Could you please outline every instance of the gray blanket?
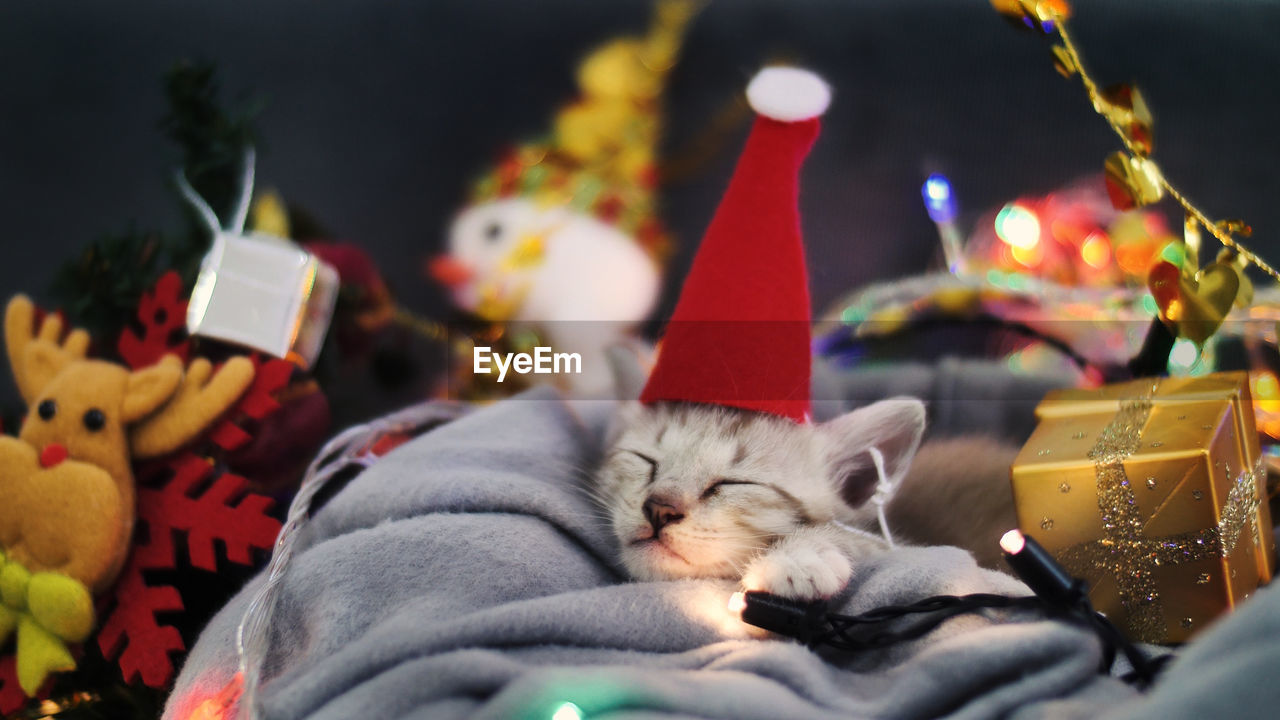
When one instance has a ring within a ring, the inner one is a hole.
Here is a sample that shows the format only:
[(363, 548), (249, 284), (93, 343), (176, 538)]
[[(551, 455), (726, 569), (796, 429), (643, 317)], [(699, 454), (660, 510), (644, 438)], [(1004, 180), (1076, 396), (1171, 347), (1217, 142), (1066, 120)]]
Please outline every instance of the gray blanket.
[[(1114, 678), (1097, 675), (1100, 647), (1091, 634), (1058, 622), (999, 614), (955, 618), (921, 640), (863, 655), (817, 654), (789, 640), (760, 638), (724, 609), (733, 584), (720, 581), (628, 582), (619, 570), (611, 536), (581, 482), (596, 459), (609, 403), (568, 404), (537, 391), (475, 412), (396, 449), (355, 479), (316, 514), (289, 569), (275, 619), (262, 704), (268, 718), (551, 718), (570, 702), (587, 718), (724, 718), (729, 719), (922, 718), (1214, 717), (1233, 707), (1235, 717), (1280, 707), (1279, 685), (1271, 681), (1280, 659), (1280, 595), (1268, 589), (1187, 649), (1152, 693), (1143, 696)], [(1008, 576), (979, 569), (961, 550), (905, 547), (861, 563), (841, 604), (848, 613), (941, 593), (998, 592), (1022, 594), (1027, 590)], [(195, 704), (219, 691), (235, 672), (234, 629), (260, 579), (252, 583), (213, 619), (190, 654), (166, 710), (166, 717), (184, 720)]]

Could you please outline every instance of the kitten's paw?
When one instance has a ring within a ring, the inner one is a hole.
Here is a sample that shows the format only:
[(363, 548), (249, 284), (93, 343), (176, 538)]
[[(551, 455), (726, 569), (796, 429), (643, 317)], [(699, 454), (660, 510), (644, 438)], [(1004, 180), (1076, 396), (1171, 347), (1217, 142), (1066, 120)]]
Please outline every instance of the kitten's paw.
[(832, 543), (812, 539), (807, 542), (781, 542), (751, 563), (742, 579), (743, 587), (749, 590), (759, 590), (790, 599), (811, 600), (831, 598), (845, 588), (852, 576), (852, 566), (846, 554)]

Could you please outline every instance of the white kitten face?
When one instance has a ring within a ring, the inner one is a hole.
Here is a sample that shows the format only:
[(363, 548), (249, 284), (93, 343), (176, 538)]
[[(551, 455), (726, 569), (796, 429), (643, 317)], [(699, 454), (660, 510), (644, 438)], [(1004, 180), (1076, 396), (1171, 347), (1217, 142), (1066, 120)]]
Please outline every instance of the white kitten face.
[(748, 562), (775, 541), (803, 526), (825, 523), (850, 511), (839, 499), (838, 483), (831, 478), (833, 467), (819, 429), (766, 415), (710, 406), (661, 402), (652, 406), (631, 405), (624, 413), (625, 428), (608, 450), (597, 476), (597, 488), (621, 546), (623, 563), (635, 579), (652, 580), (686, 577), (740, 577)]

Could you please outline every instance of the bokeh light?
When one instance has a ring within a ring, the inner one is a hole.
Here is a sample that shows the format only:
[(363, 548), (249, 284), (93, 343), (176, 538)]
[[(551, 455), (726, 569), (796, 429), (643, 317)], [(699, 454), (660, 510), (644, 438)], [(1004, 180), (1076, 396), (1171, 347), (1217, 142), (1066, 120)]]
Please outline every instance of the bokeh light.
[(928, 177), (922, 187), (922, 194), (928, 214), (933, 221), (939, 223), (948, 223), (955, 219), (956, 211), (956, 206), (949, 181), (944, 175), (934, 174)]
[(1085, 263), (1096, 269), (1102, 269), (1108, 266), (1111, 260), (1111, 251), (1110, 242), (1102, 232), (1096, 232), (1089, 235), (1081, 247), (1081, 256)]
[(1160, 259), (1170, 263), (1177, 267), (1182, 267), (1185, 257), (1185, 252), (1181, 243), (1175, 242), (1170, 242), (1163, 247), (1160, 252)]
[(1169, 355), (1168, 368), (1171, 375), (1184, 375), (1190, 373), (1200, 359), (1200, 347), (1194, 342), (1184, 337), (1176, 341)]
[(1012, 203), (1005, 206), (997, 215), (994, 223), (997, 236), (1005, 243), (1015, 248), (1030, 248), (1038, 244), (1040, 239), (1040, 223), (1035, 213), (1026, 207), (1016, 203)]
[(1273, 372), (1264, 370), (1253, 374), (1253, 393), (1256, 403), (1260, 408), (1269, 412), (1280, 412), (1280, 381)]
[(580, 708), (572, 702), (565, 702), (558, 706), (551, 716), (551, 720), (580, 720), (584, 717)]
[(1013, 258), (1020, 264), (1026, 267), (1031, 268), (1037, 265), (1043, 260), (1044, 254), (1042, 247), (1038, 243), (1028, 247), (1016, 246), (1010, 246), (1010, 252)]
[[(1269, 370), (1258, 370), (1250, 373), (1250, 380), (1258, 428), (1271, 438), (1280, 438), (1280, 382), (1275, 373)], [(1280, 453), (1280, 449), (1275, 452)]]

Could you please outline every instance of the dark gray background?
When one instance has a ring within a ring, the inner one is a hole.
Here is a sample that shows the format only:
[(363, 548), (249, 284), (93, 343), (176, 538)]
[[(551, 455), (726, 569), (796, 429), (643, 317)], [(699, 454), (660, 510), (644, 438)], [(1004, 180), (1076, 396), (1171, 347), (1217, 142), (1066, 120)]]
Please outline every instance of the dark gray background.
[[(164, 110), (160, 77), (179, 58), (215, 61), (229, 98), (248, 93), (267, 102), (258, 126), (267, 144), (258, 177), (309, 209), (339, 237), (368, 247), (402, 304), (427, 316), (443, 312), (443, 296), (420, 275), (420, 258), (440, 249), (443, 230), (470, 183), (507, 142), (545, 130), (556, 107), (573, 96), (575, 60), (616, 33), (642, 30), (650, 9), (644, 0), (498, 0), (199, 2), (45, 0), (3, 3), (0, 13), (0, 212), (4, 224), (0, 296), (23, 290), (43, 297), (54, 269), (92, 238), (129, 227), (177, 227), (180, 209), (166, 180), (177, 153), (155, 127)], [(962, 200), (965, 221), (1020, 194), (1047, 191), (1082, 174), (1097, 172), (1116, 142), (1088, 106), (1078, 83), (1063, 81), (1051, 67), (1047, 42), (1008, 27), (985, 0), (718, 0), (697, 17), (670, 83), (668, 149), (684, 147), (766, 59), (786, 57), (825, 73), (837, 92), (801, 190), (816, 310), (866, 282), (920, 272), (935, 262), (935, 234), (919, 202), (919, 185), (929, 169), (948, 172)], [(1137, 81), (1156, 115), (1156, 156), (1168, 175), (1211, 214), (1248, 218), (1257, 231), (1253, 247), (1276, 263), (1280, 222), (1277, 131), (1280, 4), (1258, 0), (1077, 0), (1074, 28), (1093, 73), (1105, 82)], [(721, 192), (745, 131), (745, 124), (690, 178), (664, 188), (663, 210), (681, 245), (662, 311), (670, 309), (682, 273)]]

